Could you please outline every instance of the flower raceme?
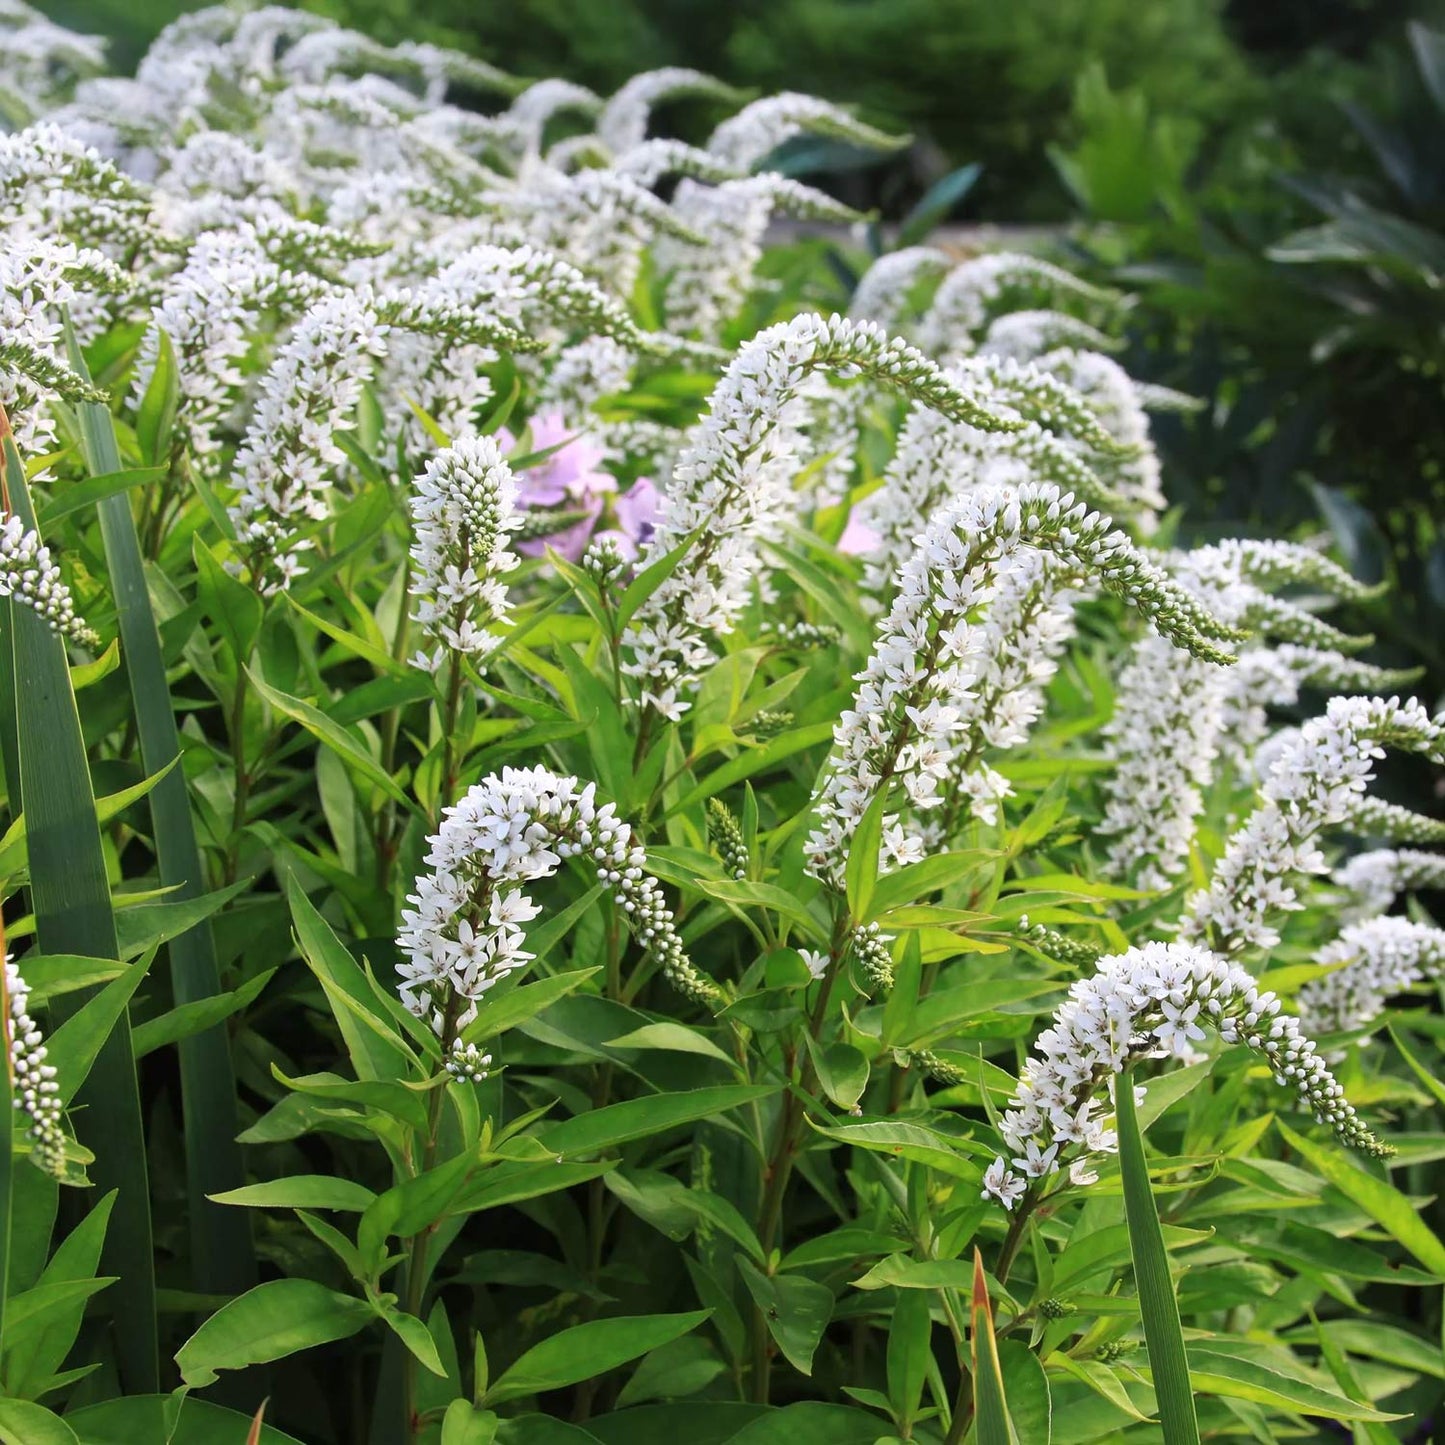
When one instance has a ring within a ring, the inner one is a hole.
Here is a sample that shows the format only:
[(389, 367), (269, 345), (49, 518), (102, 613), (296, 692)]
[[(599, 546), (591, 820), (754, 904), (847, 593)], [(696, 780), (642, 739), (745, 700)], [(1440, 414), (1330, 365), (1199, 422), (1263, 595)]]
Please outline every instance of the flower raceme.
[(679, 718), (689, 705), (686, 693), (713, 655), (711, 636), (729, 632), (764, 568), (762, 540), (780, 531), (791, 497), (792, 466), (806, 412), (799, 395), (809, 376), (820, 371), (872, 377), (931, 407), (985, 429), (1014, 430), (1024, 423), (996, 416), (915, 349), (869, 325), (808, 314), (766, 330), (740, 348), (712, 395), (708, 409), (676, 464), (652, 543), (640, 562), (643, 567), (690, 541), (674, 571), (640, 608), (625, 634), (630, 654), (624, 670), (639, 683), (641, 702), (669, 718)]
[(1332, 882), (1347, 893), (1351, 899), (1344, 912), (1346, 922), (1388, 911), (1400, 894), (1420, 890), (1437, 890), (1445, 888), (1445, 854), (1430, 853), (1417, 849), (1402, 848), (1398, 849), (1374, 849), (1351, 857), (1332, 873)]
[(492, 625), (506, 620), (510, 605), (501, 575), (517, 566), (517, 557), (508, 550), (509, 534), (520, 525), (515, 481), (495, 438), (466, 439), (438, 453), (415, 480), (411, 499), (414, 539), (410, 554), (414, 570), (410, 590), (416, 604), (412, 616), (433, 642), (432, 650), (418, 652), (413, 663), (436, 674), (450, 660), (466, 656), (478, 664), (493, 642)]
[(1366, 697), (1333, 697), (1324, 715), (1310, 720), (1278, 753), (1262, 786), (1258, 806), (1229, 840), (1208, 888), (1193, 895), (1180, 926), (1180, 941), (1208, 945), (1225, 954), (1275, 946), (1280, 936), (1271, 917), (1305, 906), (1290, 880), (1297, 874), (1323, 873), (1326, 863), (1315, 842), (1321, 830), (1344, 822), (1373, 774), (1373, 765), (1388, 744), (1440, 759), (1445, 730), (1418, 702)]
[[(1038, 677), (1003, 678), (1000, 672), (1020, 648), (1017, 637), (999, 635), (988, 625), (991, 614), (1007, 619), (1010, 632), (1037, 630), (1046, 660), (1063, 619), (1050, 592), (1073, 573), (1134, 604), (1171, 643), (1215, 664), (1232, 660), (1213, 640), (1226, 631), (1104, 518), (1052, 485), (1031, 483), (964, 493), (940, 509), (900, 573), (898, 595), (883, 622), (854, 700), (835, 728), (833, 752), (815, 798), (817, 825), (806, 846), (813, 872), (836, 883), (858, 824), (878, 793), (897, 789), (909, 810), (928, 813), (955, 793), (972, 816), (992, 820), (1008, 785), (978, 756), (991, 735), (1015, 739), (1029, 716), (1011, 717), (1013, 690), (1037, 686)], [(892, 812), (883, 822), (884, 867), (895, 867), (923, 856), (925, 835)], [(1048, 554), (1035, 591), (1033, 553)]]
[(518, 884), (555, 874), (564, 860), (575, 858), (590, 865), (613, 897), (641, 946), (657, 960), (663, 974), (683, 995), (711, 1004), (719, 992), (687, 959), (656, 880), (646, 872), (646, 855), (611, 803), (598, 804), (595, 786), (539, 768), (507, 768), (475, 784), (456, 804), (446, 809), (425, 858), (431, 871), (418, 877), (397, 941), (405, 960), (399, 965), (401, 998), (409, 1010), (432, 1025), (446, 1047), (475, 1020), (486, 991), (530, 962), (523, 926), (540, 911)]
[(1333, 1032), (1367, 1028), (1379, 1018), (1389, 998), (1445, 974), (1445, 930), (1398, 916), (1382, 916), (1349, 924), (1315, 958), (1320, 965), (1340, 965), (1331, 973), (1305, 984), (1297, 1000), (1302, 1018), (1316, 1032)]
[(983, 1193), (1011, 1209), (1031, 1189), (1066, 1166), (1075, 1185), (1094, 1182), (1089, 1157), (1117, 1149), (1117, 1138), (1109, 1125), (1105, 1091), (1129, 1065), (1144, 1058), (1186, 1056), (1212, 1031), (1226, 1044), (1242, 1044), (1263, 1055), (1281, 1084), (1294, 1087), (1303, 1106), (1347, 1144), (1375, 1156), (1387, 1152), (1366, 1129), (1295, 1018), (1282, 1013), (1273, 993), (1261, 993), (1246, 972), (1206, 948), (1179, 943), (1151, 942), (1101, 960), (1095, 973), (1075, 982), (1049, 1028), (1040, 1036), (999, 1127), (1007, 1150), (985, 1172)]
[(88, 647), (97, 647), (100, 639), (76, 614), (72, 596), (61, 579), (59, 567), (53, 562), (49, 551), (36, 533), (25, 528), (19, 516), (11, 513), (0, 525), (0, 598), (10, 598), (34, 612), (57, 634)]

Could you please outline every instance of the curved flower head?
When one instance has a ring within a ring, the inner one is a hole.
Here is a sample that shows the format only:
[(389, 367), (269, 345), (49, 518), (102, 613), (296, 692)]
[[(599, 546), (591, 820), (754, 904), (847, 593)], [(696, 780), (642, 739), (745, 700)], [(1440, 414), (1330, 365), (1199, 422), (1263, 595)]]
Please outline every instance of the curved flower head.
[(1367, 919), (1347, 925), (1337, 938), (1320, 950), (1315, 962), (1324, 965), (1338, 965), (1335, 971), (1306, 984), (1298, 996), (1299, 1011), (1307, 1026), (1318, 1032), (1340, 1032), (1370, 1027), (1381, 1016), (1390, 998), (1445, 974), (1445, 930), (1401, 917), (1390, 916)]
[(1374, 1156), (1388, 1152), (1369, 1134), (1296, 1019), (1282, 1013), (1273, 993), (1260, 993), (1247, 973), (1207, 949), (1180, 943), (1153, 942), (1101, 960), (1094, 974), (1076, 981), (1049, 1027), (1039, 1037), (1000, 1125), (1007, 1152), (985, 1172), (984, 1193), (1011, 1209), (1027, 1190), (1068, 1166), (1087, 1168), (1090, 1156), (1117, 1150), (1117, 1138), (1110, 1124), (1105, 1088), (1136, 1060), (1185, 1056), (1212, 1033), (1228, 1045), (1241, 1044), (1263, 1055), (1279, 1083), (1294, 1088), (1302, 1104), (1346, 1144)]
[[(31, 1162), (45, 1173), (59, 1178), (65, 1170), (65, 1135), (62, 1122), (63, 1111), (54, 1066), (46, 1062), (47, 1052), (40, 1030), (27, 1011), (29, 990), (17, 966), (7, 954), (3, 966), (3, 997), (0, 1001), (0, 1021), (14, 1109), (26, 1119)], [(2, 1123), (9, 1130), (9, 1119)]]
[(552, 875), (570, 857), (590, 864), (615, 898), (640, 944), (658, 959), (664, 975), (686, 996), (711, 1003), (718, 989), (697, 972), (686, 957), (656, 880), (646, 872), (646, 854), (611, 804), (598, 804), (595, 787), (541, 768), (509, 768), (483, 779), (446, 811), (424, 859), (431, 870), (418, 878), (397, 941), (405, 960), (399, 965), (401, 999), (412, 1012), (431, 1023), (446, 1047), (477, 1018), (478, 1007), (486, 992), (531, 961), (524, 928), (540, 911), (519, 884)]
[(805, 315), (762, 332), (739, 350), (713, 393), (708, 409), (674, 468), (644, 565), (697, 535), (675, 570), (641, 607), (628, 628), (626, 673), (640, 682), (644, 703), (669, 716), (680, 716), (688, 705), (684, 692), (713, 655), (709, 636), (729, 632), (763, 566), (762, 540), (779, 532), (791, 506), (791, 478), (808, 413), (799, 403), (803, 386), (815, 372), (871, 377), (945, 413), (986, 428), (1011, 429), (1023, 423), (995, 415), (914, 349), (867, 324)]
[(1206, 944), (1225, 954), (1274, 946), (1280, 939), (1273, 917), (1305, 906), (1294, 886), (1296, 875), (1323, 872), (1326, 864), (1316, 844), (1320, 832), (1347, 820), (1352, 805), (1363, 793), (1386, 746), (1394, 746), (1440, 758), (1445, 731), (1418, 702), (1364, 697), (1331, 698), (1324, 715), (1310, 720), (1279, 751), (1262, 786), (1259, 804), (1229, 841), (1208, 888), (1192, 896), (1179, 930), (1183, 942)]
[(1103, 517), (1048, 484), (967, 491), (940, 509), (901, 573), (897, 598), (882, 622), (852, 705), (835, 727), (833, 756), (815, 797), (818, 824), (806, 847), (813, 872), (838, 880), (857, 826), (880, 791), (897, 798), (901, 809), (941, 816), (943, 834), (900, 827), (902, 813), (884, 814), (885, 867), (911, 862), (931, 843), (943, 842), (956, 814), (992, 821), (1009, 787), (982, 759), (986, 747), (1010, 747), (1026, 735), (1057, 654), (1068, 634), (1072, 581), (1091, 582), (1139, 607), (1168, 641), (1202, 658), (1202, 665), (1231, 660), (1207, 634), (1224, 631)]

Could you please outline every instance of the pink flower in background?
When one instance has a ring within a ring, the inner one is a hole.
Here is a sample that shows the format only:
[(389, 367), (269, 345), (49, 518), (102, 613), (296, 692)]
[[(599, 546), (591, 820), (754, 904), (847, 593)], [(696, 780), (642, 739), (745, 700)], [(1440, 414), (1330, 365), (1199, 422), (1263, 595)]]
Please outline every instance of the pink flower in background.
[[(616, 480), (600, 466), (605, 452), (587, 437), (575, 434), (560, 413), (541, 413), (530, 420), (532, 453), (559, 447), (556, 452), (518, 474), (518, 504), (524, 508), (554, 508), (587, 514), (571, 527), (543, 537), (517, 543), (516, 550), (524, 556), (541, 557), (549, 547), (572, 562), (579, 561), (605, 505), (605, 495), (616, 491)], [(498, 434), (504, 447), (515, 450), (517, 439), (504, 428)]]
[[(524, 556), (542, 557), (549, 548), (571, 562), (579, 562), (607, 508), (607, 499), (611, 495), (614, 527), (598, 534), (613, 537), (624, 557), (631, 561), (652, 538), (661, 498), (650, 478), (639, 478), (627, 492), (618, 495), (616, 479), (600, 467), (605, 452), (592, 441), (569, 428), (560, 413), (541, 413), (530, 421), (532, 453), (559, 447), (552, 455), (517, 474), (518, 505), (525, 508), (552, 508), (586, 514), (572, 526), (548, 535), (516, 544), (516, 550)], [(504, 448), (515, 449), (518, 440), (504, 428), (497, 434)]]
[(836, 545), (838, 552), (849, 555), (857, 555), (870, 553), (876, 549), (881, 541), (880, 534), (872, 527), (852, 513)]
[(615, 540), (622, 555), (629, 560), (635, 560), (641, 550), (651, 543), (660, 509), (661, 495), (649, 477), (640, 477), (627, 492), (617, 496), (613, 506), (618, 529), (607, 534)]

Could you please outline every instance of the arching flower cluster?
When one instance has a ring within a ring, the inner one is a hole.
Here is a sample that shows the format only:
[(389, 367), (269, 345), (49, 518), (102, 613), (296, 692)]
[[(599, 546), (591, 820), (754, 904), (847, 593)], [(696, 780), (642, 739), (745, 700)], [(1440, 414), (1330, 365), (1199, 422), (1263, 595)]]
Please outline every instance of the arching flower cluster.
[(641, 701), (668, 717), (680, 716), (689, 704), (684, 692), (713, 655), (709, 637), (730, 631), (764, 565), (761, 540), (776, 533), (788, 511), (792, 466), (807, 413), (798, 393), (810, 375), (819, 372), (869, 376), (929, 405), (982, 427), (1019, 425), (996, 418), (916, 350), (866, 324), (808, 314), (766, 330), (740, 348), (711, 397), (708, 410), (676, 464), (651, 545), (641, 565), (660, 558), (696, 534), (680, 564), (640, 609), (626, 633), (631, 655), (624, 668), (641, 688)]
[(1387, 912), (1402, 893), (1445, 888), (1445, 854), (1431, 853), (1409, 848), (1372, 850), (1354, 855), (1334, 870), (1331, 881), (1351, 897), (1344, 914), (1348, 922)]
[(410, 591), (416, 600), (413, 616), (433, 642), (432, 650), (417, 653), (414, 664), (435, 673), (464, 655), (478, 664), (493, 641), (491, 626), (506, 619), (510, 608), (502, 575), (517, 565), (517, 557), (508, 550), (509, 534), (520, 525), (514, 478), (494, 438), (471, 438), (439, 452), (416, 479), (411, 498), (414, 539), (410, 553), (414, 571)]
[[(1216, 642), (1225, 629), (1142, 555), (1109, 521), (1051, 485), (968, 491), (940, 509), (900, 574), (898, 594), (882, 624), (853, 702), (835, 728), (833, 754), (815, 799), (818, 823), (806, 846), (813, 872), (836, 883), (859, 823), (879, 793), (900, 797), (900, 810), (925, 813), (941, 809), (944, 834), (957, 813), (991, 822), (1009, 786), (980, 756), (991, 742), (1015, 743), (1031, 721), (1038, 687), (1056, 653), (1070, 598), (1058, 585), (1076, 574), (1137, 606), (1170, 641), (1212, 663), (1230, 660)], [(901, 811), (884, 813), (881, 863), (886, 869), (917, 860), (934, 838), (910, 825)], [(1040, 657), (1031, 659), (1015, 640), (1021, 631)]]
[(1301, 1104), (1345, 1143), (1374, 1156), (1385, 1152), (1361, 1121), (1297, 1020), (1282, 1012), (1275, 994), (1259, 991), (1245, 971), (1204, 947), (1152, 942), (1103, 959), (1093, 974), (1074, 983), (1049, 1028), (1040, 1036), (999, 1127), (1008, 1151), (985, 1170), (983, 1193), (1010, 1208), (1067, 1167), (1069, 1182), (1084, 1186), (1096, 1180), (1090, 1158), (1117, 1150), (1106, 1092), (1120, 1075), (1139, 1059), (1187, 1055), (1211, 1033), (1227, 1045), (1241, 1044), (1263, 1055), (1281, 1085), (1295, 1089)]
[(1317, 843), (1320, 832), (1345, 821), (1388, 745), (1440, 759), (1445, 728), (1413, 700), (1338, 697), (1331, 699), (1324, 715), (1308, 721), (1275, 759), (1262, 786), (1258, 805), (1229, 841), (1208, 887), (1191, 898), (1178, 934), (1182, 941), (1206, 944), (1225, 954), (1272, 947), (1280, 940), (1274, 916), (1304, 906), (1293, 884), (1296, 875), (1325, 872), (1326, 863)]
[(983, 341), (991, 321), (1008, 312), (1039, 308), (1063, 311), (1072, 307), (1088, 319), (1118, 308), (1123, 298), (1116, 292), (1090, 285), (1061, 267), (1034, 255), (1003, 251), (975, 256), (954, 267), (942, 280), (919, 329), (919, 345), (925, 350), (952, 362), (973, 353)]
[[(1224, 674), (1145, 637), (1132, 647), (1116, 681), (1114, 715), (1104, 731), (1115, 768), (1102, 787), (1104, 811), (1098, 830), (1110, 840), (1101, 857), (1109, 876), (1150, 889), (1167, 887), (1184, 869), (1203, 805), (1202, 790), (1216, 774), (1221, 758), (1241, 776), (1267, 732), (1269, 708), (1293, 705), (1305, 685), (1351, 690), (1391, 688), (1411, 680), (1411, 675), (1365, 664), (1334, 648), (1306, 647), (1275, 640), (1280, 626), (1287, 635), (1300, 635), (1306, 623), (1327, 627), (1297, 602), (1269, 595), (1266, 586), (1307, 583), (1338, 597), (1362, 595), (1362, 585), (1321, 554), (1293, 544), (1229, 541), (1167, 556), (1170, 573), (1227, 622), (1256, 632), (1234, 667)], [(1347, 648), (1367, 641), (1328, 629)]]
[(543, 768), (508, 768), (479, 782), (445, 812), (424, 860), (431, 871), (418, 878), (399, 932), (401, 996), (408, 1009), (431, 1024), (446, 1048), (475, 1018), (486, 991), (530, 962), (524, 928), (540, 911), (519, 884), (553, 875), (565, 860), (575, 858), (589, 865), (612, 895), (638, 942), (656, 959), (664, 976), (687, 997), (713, 1003), (719, 992), (688, 961), (656, 880), (646, 872), (646, 855), (612, 804), (598, 804), (595, 785), (556, 775)]
[[(29, 988), (9, 954), (4, 959), (4, 1008), (0, 1009), (13, 1107), (25, 1119), (31, 1162), (45, 1173), (59, 1177), (65, 1171), (65, 1135), (62, 1121), (63, 1111), (54, 1066), (47, 1062), (47, 1050), (40, 1030), (28, 1012)], [(6, 1120), (3, 1127), (10, 1129), (10, 1121)]]
[(1350, 924), (1316, 955), (1316, 963), (1334, 967), (1334, 971), (1304, 985), (1297, 999), (1302, 1020), (1315, 1032), (1347, 1031), (1369, 1027), (1381, 1015), (1389, 998), (1445, 974), (1445, 930), (1398, 916), (1379, 916)]

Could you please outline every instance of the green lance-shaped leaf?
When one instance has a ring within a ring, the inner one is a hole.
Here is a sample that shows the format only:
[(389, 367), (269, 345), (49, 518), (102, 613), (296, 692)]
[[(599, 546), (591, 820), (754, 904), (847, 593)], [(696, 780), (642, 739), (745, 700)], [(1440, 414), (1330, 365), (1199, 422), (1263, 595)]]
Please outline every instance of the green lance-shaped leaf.
[[(45, 952), (118, 959), (119, 950), (89, 768), (63, 642), (39, 616), (21, 607), (12, 609), (9, 632), (12, 637), (19, 782), (25, 805), (32, 901), (39, 947)], [(130, 1391), (156, 1390), (159, 1378), (153, 1252), (145, 1139), (129, 1023), (123, 1011), (109, 1034), (81, 1093), (80, 1135), (97, 1156), (90, 1175), (102, 1191), (119, 1190), (102, 1268), (120, 1279), (109, 1298), (120, 1322), (116, 1343), (123, 1385)], [(4, 476), (12, 510), (32, 529), (36, 522), (19, 453), (8, 435), (4, 443)], [(52, 1005), (58, 1016), (66, 1017), (84, 1003), (84, 994), (69, 994)]]
[(1115, 1090), (1121, 1177), (1138, 1295), (1164, 1445), (1199, 1445), (1200, 1438), (1177, 1300), (1170, 1273), (1164, 1239), (1149, 1179), (1134, 1098), (1132, 1074), (1126, 1070), (1116, 1078)]
[[(980, 1252), (975, 1246), (971, 1304), (972, 1324), (971, 1337), (975, 1432), (976, 1445), (1019, 1445), (1009, 1416), (987, 1285)], [(950, 1439), (956, 1438), (957, 1424), (955, 1420), (955, 1431), (950, 1433)]]
[[(255, 1259), (247, 1215), (212, 1204), (208, 1196), (236, 1188), (244, 1182), (233, 1072), (226, 1026), (218, 1024), (178, 1041), (193, 1276), (197, 1289), (228, 1294), (243, 1291), (255, 1281)], [(103, 497), (96, 506), (114, 595), (144, 771), (155, 774), (179, 756), (180, 748), (156, 620), (151, 607), (141, 552), (128, 497), (123, 491)], [(161, 779), (148, 797), (160, 880), (172, 904), (200, 898), (207, 888), (184, 771), (177, 766)], [(202, 918), (168, 944), (173, 997), (180, 1008), (222, 993), (210, 921)], [(77, 409), (88, 468), (95, 478), (120, 473), (121, 462), (110, 411), (102, 405), (82, 404)], [(67, 326), (72, 365), (80, 375), (89, 376), (73, 333)]]

